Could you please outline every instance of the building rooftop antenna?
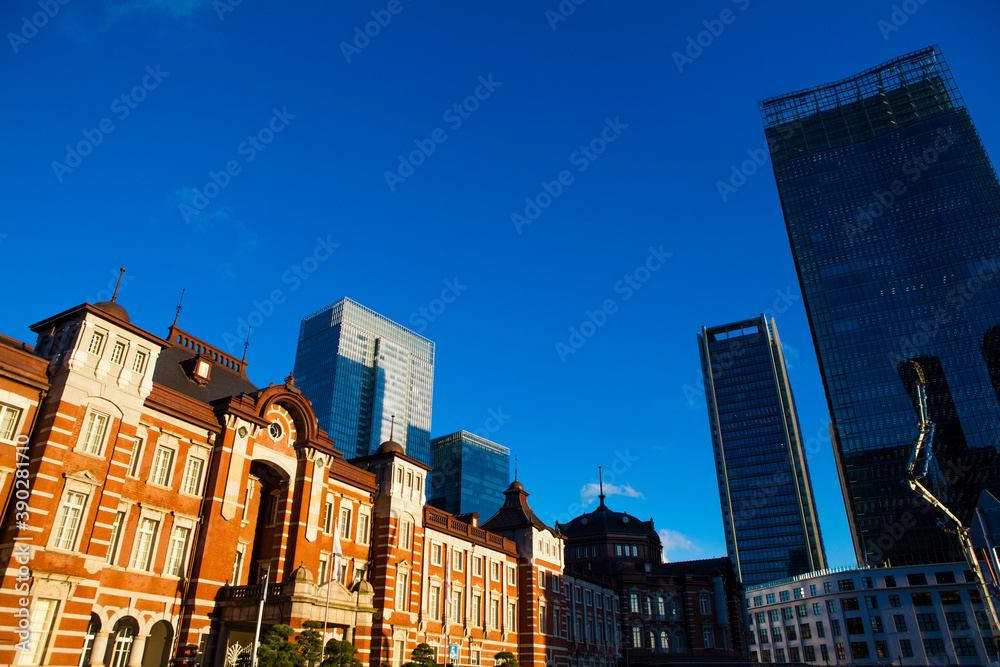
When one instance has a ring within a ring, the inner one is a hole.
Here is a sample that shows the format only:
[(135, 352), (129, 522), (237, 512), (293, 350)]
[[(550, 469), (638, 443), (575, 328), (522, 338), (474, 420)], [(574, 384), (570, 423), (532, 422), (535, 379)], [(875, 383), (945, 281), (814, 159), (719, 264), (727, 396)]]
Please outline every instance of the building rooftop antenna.
[(600, 507), (604, 507), (604, 502), (605, 496), (603, 492), (602, 466), (599, 466), (599, 482), (600, 492), (599, 496), (600, 502)]
[(176, 310), (175, 319), (172, 326), (176, 326), (178, 321), (179, 315), (182, 309), (182, 304), (184, 295), (186, 290), (182, 288), (182, 293)]
[(124, 268), (120, 268), (120, 273), (116, 287), (111, 299), (111, 303), (115, 303), (117, 295), (121, 282), (122, 277), (127, 269)]
[(241, 360), (241, 367), (245, 362), (246, 356), (249, 343), (250, 334), (252, 327), (248, 325), (248, 331), (246, 340), (244, 344), (244, 349), (243, 356)]
[(390, 437), (389, 441), (393, 441), (394, 429), (394, 420), (395, 416), (391, 414), (391, 422)]

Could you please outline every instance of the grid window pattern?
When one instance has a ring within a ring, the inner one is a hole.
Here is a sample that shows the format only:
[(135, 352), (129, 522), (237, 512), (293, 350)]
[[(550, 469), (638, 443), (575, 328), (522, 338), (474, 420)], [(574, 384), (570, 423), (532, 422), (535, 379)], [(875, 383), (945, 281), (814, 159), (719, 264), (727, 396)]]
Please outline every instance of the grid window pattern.
[(0, 440), (13, 441), (18, 424), (20, 420), (21, 409), (5, 404), (0, 404)]
[(995, 173), (939, 49), (930, 46), (843, 80), (761, 102), (761, 111), (792, 250), (834, 424), (840, 470), (852, 471), (844, 482), (858, 548), (870, 561), (951, 562), (964, 560), (956, 541), (937, 527), (935, 513), (911, 512), (915, 522), (886, 551), (877, 545), (885, 529), (915, 504), (910, 489), (888, 483), (887, 470), (901, 470), (906, 466), (914, 421), (912, 369), (901, 363), (918, 357), (926, 375), (930, 418), (939, 426), (935, 446), (941, 469), (977, 451), (976, 475), (966, 475), (948, 487), (957, 516), (970, 516), (984, 482), (1000, 475), (1000, 457), (993, 439), (1000, 426), (1000, 329), (997, 324), (1000, 301), (1000, 232), (996, 224), (1000, 193)]
[(67, 550), (71, 550), (75, 547), (81, 518), (87, 498), (85, 494), (77, 492), (69, 491), (60, 507), (56, 522), (55, 535), (52, 544), (55, 548)]
[(108, 415), (92, 410), (87, 415), (84, 427), (81, 436), (81, 446), (83, 451), (89, 454), (99, 455), (104, 441), (109, 419)]
[[(465, 430), (431, 440), (432, 463), (433, 467), (428, 482), (428, 498), (433, 505), (455, 514), (478, 512), (484, 520), (497, 512), (505, 498), (503, 494), (509, 484), (510, 456), (509, 449)], [(548, 541), (539, 540), (538, 551), (547, 556), (556, 556)], [(597, 546), (583, 547), (584, 557), (591, 553), (596, 556)]]
[[(798, 418), (785, 370), (785, 362), (776, 327), (763, 316), (749, 320), (703, 329), (698, 337), (716, 462), (717, 482), (723, 506), (735, 508), (724, 520), (729, 555), (737, 570), (737, 576), (748, 586), (824, 568), (826, 561), (819, 535), (818, 518), (810, 496), (798, 480), (808, 479), (808, 467), (801, 443), (790, 435), (799, 431)], [(754, 508), (763, 485), (768, 489), (766, 506)], [(783, 602), (791, 600), (789, 589), (778, 592)]]
[(168, 486), (170, 481), (170, 474), (173, 462), (174, 451), (170, 448), (161, 445), (156, 448), (154, 454), (153, 463), (150, 475), (150, 481), (161, 486)]
[(974, 640), (971, 638), (953, 638), (952, 641), (956, 656), (961, 657), (978, 657), (978, 653), (975, 646)]
[(141, 519), (130, 566), (136, 569), (149, 571), (152, 563), (153, 547), (157, 531), (159, 526), (159, 522), (150, 518)]
[(186, 464), (181, 489), (184, 492), (192, 495), (196, 495), (200, 492), (202, 479), (202, 471), (204, 466), (204, 462), (201, 458), (191, 457)]
[(923, 644), (927, 657), (944, 657), (947, 655), (943, 639), (935, 638), (923, 638)]
[(894, 614), (894, 620), (895, 628), (897, 632), (907, 632), (907, 624), (905, 616), (901, 614)]
[(127, 514), (123, 511), (117, 511), (113, 523), (106, 556), (106, 564), (115, 564), (119, 544), (121, 536), (122, 527)]
[(964, 631), (969, 629), (968, 617), (964, 611), (962, 612), (946, 612), (945, 616), (948, 627), (951, 631)]
[(917, 615), (918, 628), (922, 631), (938, 631), (940, 628), (937, 616), (935, 613), (922, 613)]
[(164, 573), (173, 576), (180, 576), (182, 573), (182, 569), (187, 552), (191, 530), (187, 527), (176, 526), (171, 537)]

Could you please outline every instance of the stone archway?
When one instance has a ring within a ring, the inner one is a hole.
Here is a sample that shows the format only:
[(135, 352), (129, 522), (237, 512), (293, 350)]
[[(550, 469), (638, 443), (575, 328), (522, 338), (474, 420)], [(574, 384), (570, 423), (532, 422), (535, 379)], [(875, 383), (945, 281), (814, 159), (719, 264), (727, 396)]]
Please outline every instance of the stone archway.
[(130, 659), (134, 644), (139, 632), (139, 624), (136, 619), (130, 616), (124, 616), (116, 622), (108, 641), (104, 663), (108, 667), (127, 667)]
[(143, 667), (159, 667), (168, 663), (174, 632), (172, 625), (167, 620), (160, 620), (151, 626), (146, 642), (142, 662)]

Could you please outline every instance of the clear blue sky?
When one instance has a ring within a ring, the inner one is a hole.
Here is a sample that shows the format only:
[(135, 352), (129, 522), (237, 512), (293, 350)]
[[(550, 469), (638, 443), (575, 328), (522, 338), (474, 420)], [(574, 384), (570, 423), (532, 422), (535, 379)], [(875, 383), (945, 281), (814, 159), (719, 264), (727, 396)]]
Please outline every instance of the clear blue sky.
[[(0, 265), (8, 295), (0, 332), (31, 341), (28, 325), (76, 304), (107, 298), (119, 266), (129, 269), (119, 300), (139, 326), (164, 334), (182, 288), (187, 289), (180, 325), (210, 342), (236, 350), (241, 318), (255, 321), (248, 374), (258, 385), (281, 381), (292, 367), (300, 318), (346, 295), (437, 342), (433, 434), (488, 428), (491, 409), (504, 419), (490, 437), (514, 451), (533, 507), (546, 522), (576, 514), (585, 486), (619, 461), (613, 484), (631, 489), (635, 497), (610, 496), (608, 505), (657, 522), (673, 560), (724, 555), (724, 540), (696, 345), (698, 328), (758, 315), (784, 295), (789, 307), (777, 316), (806, 438), (825, 433), (828, 414), (769, 162), (723, 199), (717, 184), (764, 145), (758, 100), (841, 78), (918, 48), (940, 44), (991, 156), (1000, 155), (999, 6), (996, 2), (904, 2), (876, 2), (816, 3), (741, 1), (598, 3), (545, 2), (503, 2), (472, 6), (416, 0), (282, 3), (253, 0), (76, 0), (44, 9), (45, 1), (9, 0), (0, 8), (3, 159)], [(828, 555), (833, 566), (854, 561), (829, 442), (809, 459)], [(571, 341), (571, 331), (610, 300), (602, 325)], [(704, 47), (678, 59), (699, 35)]]

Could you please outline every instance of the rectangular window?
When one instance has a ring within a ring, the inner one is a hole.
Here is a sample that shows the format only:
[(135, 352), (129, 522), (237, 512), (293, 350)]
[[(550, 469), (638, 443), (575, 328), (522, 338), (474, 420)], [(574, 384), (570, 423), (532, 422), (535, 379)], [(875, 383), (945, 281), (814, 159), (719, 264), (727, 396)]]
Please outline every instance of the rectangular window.
[(935, 613), (924, 613), (922, 614), (917, 614), (917, 618), (918, 626), (921, 631), (937, 631), (940, 629), (937, 617)]
[(538, 587), (544, 590), (546, 586), (545, 578), (546, 574), (544, 570), (538, 570), (538, 579), (537, 583)]
[(463, 596), (461, 591), (452, 591), (451, 608), (451, 620), (453, 623), (460, 624), (463, 620)]
[(785, 663), (785, 653), (783, 648), (775, 648), (775, 661), (778, 663)]
[(630, 595), (630, 613), (639, 613), (639, 594), (633, 591)]
[(366, 546), (369, 542), (370, 518), (368, 514), (359, 514), (358, 519), (358, 527), (357, 542)]
[(56, 617), (59, 601), (51, 599), (39, 598), (36, 602), (29, 623), (29, 640), (27, 653), (28, 659), (27, 664), (41, 665), (45, 657)]
[(472, 559), (473, 575), (477, 577), (482, 576), (482, 557), (477, 556), (473, 556)]
[(820, 639), (825, 637), (825, 629), (823, 621), (816, 621), (817, 631), (817, 635)]
[(835, 644), (835, 649), (838, 660), (846, 660), (846, 654), (844, 644), (839, 642)]
[(172, 449), (162, 446), (157, 446), (154, 455), (152, 469), (150, 475), (150, 481), (155, 484), (162, 486), (169, 486), (170, 476), (174, 453)]
[(392, 655), (393, 663), (393, 667), (400, 667), (403, 663), (404, 659), (405, 643), (403, 640), (394, 640), (393, 657)]
[(942, 605), (961, 605), (963, 604), (960, 593), (959, 591), (942, 591), (939, 593)]
[(758, 629), (759, 640), (760, 644), (766, 644), (770, 642), (768, 633), (767, 629)]
[(809, 623), (804, 623), (799, 625), (800, 632), (800, 636), (804, 639), (811, 639), (812, 635), (811, 632), (811, 628)]
[(800, 651), (798, 647), (789, 647), (789, 658), (790, 662), (796, 663), (800, 661)]
[(500, 600), (496, 598), (491, 600), (490, 615), (490, 627), (495, 629), (499, 628), (500, 612)]
[(852, 617), (845, 619), (848, 635), (864, 634), (865, 632), (864, 624), (862, 619), (857, 617)]
[(278, 521), (279, 515), (279, 496), (275, 493), (270, 494), (268, 517), (268, 525), (274, 525)]
[(87, 498), (85, 494), (69, 491), (60, 507), (56, 523), (55, 536), (52, 545), (56, 549), (73, 550), (76, 544), (79, 525)]
[(135, 569), (149, 571), (152, 563), (153, 547), (158, 526), (158, 522), (149, 518), (143, 518), (140, 523), (132, 558), (130, 566)]
[(324, 503), (324, 507), (322, 523), (324, 533), (330, 534), (332, 530), (333, 503), (329, 501)]
[(824, 644), (820, 646), (821, 658), (823, 661), (828, 663), (829, 659), (828, 645)]
[(779, 611), (775, 609), (770, 609), (772, 610), (768, 610), (768, 616), (770, 621), (775, 622), (779, 620)]
[(87, 416), (84, 428), (81, 434), (81, 447), (84, 452), (94, 455), (100, 455), (101, 450), (104, 440), (109, 418), (109, 415), (94, 411), (90, 411)]
[(339, 527), (340, 538), (344, 540), (350, 540), (351, 531), (352, 511), (350, 507), (341, 507)]
[(104, 338), (104, 334), (97, 332), (93, 332), (89, 345), (88, 344), (87, 352), (91, 354), (97, 354), (100, 352)]
[(876, 654), (878, 658), (883, 659), (888, 659), (890, 658), (888, 646), (887, 642), (883, 640), (875, 640), (876, 650)]
[(124, 360), (125, 355), (127, 348), (126, 344), (122, 341), (115, 342), (111, 356), (111, 363), (117, 365), (122, 365)]
[(899, 595), (893, 594), (889, 595), (889, 599), (890, 607), (895, 608), (901, 608), (901, 600)]
[(943, 640), (934, 638), (925, 638), (923, 641), (925, 652), (927, 657), (946, 657), (946, 652)]
[(885, 587), (896, 587), (895, 575), (884, 575), (884, 581)]
[(396, 591), (395, 609), (399, 611), (407, 611), (408, 607), (408, 574), (405, 572), (397, 572)]
[(753, 605), (756, 606), (761, 606), (763, 603), (763, 597), (758, 595), (753, 597)]
[(789, 601), (790, 597), (790, 592), (787, 590), (783, 590), (779, 592), (779, 600), (782, 602)]
[(776, 643), (782, 641), (782, 631), (780, 627), (771, 628), (772, 640)]
[(797, 635), (796, 628), (793, 624), (785, 627), (785, 633), (788, 641), (793, 641), (797, 640)]
[(442, 563), (442, 545), (437, 543), (432, 543), (431, 548), (431, 564), (433, 565), (440, 566)]
[[(978, 657), (978, 653), (975, 647), (974, 640), (971, 638), (953, 638), (953, 644), (955, 651), (957, 657)], [(988, 637), (986, 641), (990, 641)]]
[[(782, 619), (787, 620), (794, 618), (793, 617), (792, 607), (785, 607), (781, 609)], [(707, 598), (702, 598), (702, 600), (707, 600)]]
[(326, 555), (321, 555), (319, 559), (317, 583), (319, 585), (327, 584), (329, 573), (328, 569), (329, 567), (329, 557)]
[(471, 649), (470, 654), (470, 662), (473, 667), (479, 667), (481, 664), (481, 651), (477, 649)]
[(911, 573), (906, 575), (907, 579), (908, 585), (915, 586), (926, 585), (927, 583), (926, 575), (923, 573)]
[(859, 602), (857, 598), (841, 598), (842, 608), (844, 612), (852, 611), (856, 611), (860, 609)]
[(243, 552), (238, 549), (235, 554), (232, 578), (232, 585), (236, 586), (240, 586), (243, 556)]
[(437, 585), (431, 585), (429, 589), (428, 612), (431, 618), (435, 620), (441, 620), (441, 588)]
[(132, 366), (132, 371), (138, 373), (143, 373), (147, 356), (145, 352), (137, 351), (134, 358)]
[(808, 610), (805, 604), (800, 604), (802, 605), (797, 605), (795, 609), (797, 617), (802, 618), (808, 616)]
[(832, 592), (832, 583), (828, 581), (823, 583), (824, 589), (824, 593), (828, 594)]
[(770, 593), (766, 594), (766, 600), (767, 604), (773, 604), (776, 602), (775, 595), (774, 593)]
[(132, 477), (137, 477), (142, 456), (143, 438), (137, 437), (134, 442), (127, 470), (127, 476)]
[(841, 628), (839, 619), (831, 619), (831, 629), (833, 636), (841, 636)]
[(516, 602), (508, 602), (508, 624), (506, 630), (508, 632), (516, 632), (517, 623), (516, 622), (517, 618), (516, 613)]
[(819, 593), (817, 591), (817, 587), (814, 583), (813, 585), (810, 585), (810, 596), (815, 596)]
[(980, 630), (990, 630), (990, 625), (988, 617), (985, 611), (975, 611), (975, 616), (977, 620), (977, 624)]
[(492, 581), (496, 582), (500, 582), (501, 572), (501, 567), (499, 562), (495, 561), (491, 561), (491, 577)]
[(411, 549), (411, 532), (412, 524), (408, 521), (404, 521), (402, 525), (401, 534), (401, 540), (400, 540), (402, 548), (407, 549)]
[(471, 619), (471, 623), (477, 627), (482, 627), (482, 596), (479, 594), (474, 594), (472, 598)]
[(835, 600), (827, 600), (826, 603), (828, 613), (832, 614), (837, 613), (837, 606)]
[(806, 662), (816, 662), (815, 646), (803, 646), (804, 656)]
[(969, 623), (965, 612), (945, 612), (947, 625), (951, 631), (964, 631), (969, 630)]
[(452, 554), (452, 566), (453, 570), (458, 571), (463, 571), (464, 565), (464, 552), (458, 549), (453, 549)]
[(181, 490), (185, 493), (192, 495), (198, 495), (201, 488), (202, 473), (204, 462), (201, 458), (190, 457), (186, 463)]
[(936, 584), (952, 584), (957, 582), (953, 571), (943, 571), (941, 572), (936, 572), (934, 573)]
[(20, 409), (4, 404), (0, 404), (0, 439), (7, 441), (12, 441), (15, 436), (21, 413)]
[(171, 537), (165, 570), (164, 573), (171, 576), (181, 576), (188, 545), (188, 540), (190, 536), (190, 528), (178, 526), (174, 528), (173, 534)]
[(893, 618), (894, 618), (894, 622), (895, 628), (897, 632), (907, 632), (907, 625), (905, 616), (902, 614), (895, 614)]
[(837, 582), (839, 591), (851, 591), (855, 589), (854, 581), (851, 579), (844, 579)]
[(804, 596), (804, 588), (800, 587), (795, 589), (794, 590), (794, 598), (797, 599), (802, 599)]
[(877, 597), (873, 595), (869, 596), (865, 596), (866, 608), (870, 610), (874, 609), (878, 609)]
[(812, 607), (812, 611), (813, 615), (819, 615), (822, 613), (820, 603), (816, 602), (818, 603), (813, 603)]
[(106, 558), (106, 563), (113, 565), (115, 563), (120, 539), (122, 526), (126, 515), (125, 511), (118, 511), (113, 522)]
[(867, 642), (862, 641), (860, 642), (852, 642), (850, 644), (852, 656), (855, 660), (869, 658), (870, 654)]

